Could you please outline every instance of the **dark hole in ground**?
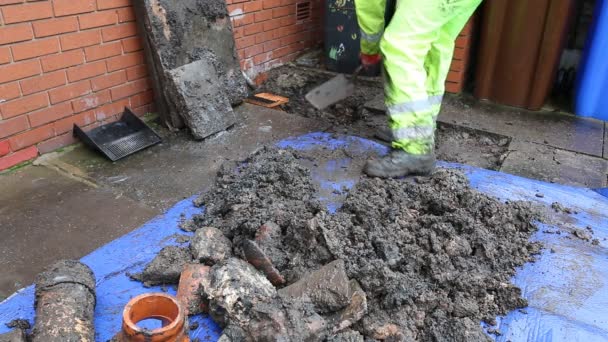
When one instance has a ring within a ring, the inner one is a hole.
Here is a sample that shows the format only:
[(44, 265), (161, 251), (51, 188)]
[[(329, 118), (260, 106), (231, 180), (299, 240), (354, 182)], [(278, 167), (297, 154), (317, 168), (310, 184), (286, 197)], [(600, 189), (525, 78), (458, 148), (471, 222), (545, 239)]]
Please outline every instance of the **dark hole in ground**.
[(456, 162), (483, 168), (493, 170), (499, 170), (503, 162), (507, 155), (508, 149), (511, 139), (504, 136), (454, 125), (443, 123), (439, 123), (436, 132), (436, 153), (438, 159), (450, 162)]

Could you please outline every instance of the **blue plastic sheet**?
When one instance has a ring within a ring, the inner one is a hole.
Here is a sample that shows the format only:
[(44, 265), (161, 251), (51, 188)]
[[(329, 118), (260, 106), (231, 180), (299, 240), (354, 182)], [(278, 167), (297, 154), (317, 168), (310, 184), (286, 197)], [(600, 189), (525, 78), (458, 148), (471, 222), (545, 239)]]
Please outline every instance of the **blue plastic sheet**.
[[(490, 336), (499, 342), (514, 341), (575, 342), (608, 341), (608, 199), (593, 190), (557, 185), (457, 164), (441, 163), (442, 167), (459, 168), (466, 173), (474, 188), (505, 201), (522, 200), (535, 201), (548, 206), (557, 201), (574, 212), (561, 218), (563, 224), (583, 229), (591, 227), (600, 245), (574, 238), (564, 228), (562, 234), (553, 234), (556, 228), (544, 224), (532, 238), (544, 243), (546, 248), (535, 263), (526, 265), (519, 269), (512, 281), (523, 289), (523, 296), (529, 300), (529, 307), (522, 311), (517, 310), (497, 319), (502, 336)], [(173, 234), (182, 233), (178, 227), (183, 212), (188, 217), (202, 210), (192, 206), (192, 198), (177, 204), (165, 214), (86, 256), (81, 260), (93, 269), (97, 280), (97, 302), (95, 324), (97, 341), (107, 341), (120, 329), (122, 309), (129, 299), (142, 293), (162, 290), (157, 287), (145, 288), (138, 282), (130, 280), (125, 273), (140, 271), (164, 246), (176, 244)], [(323, 133), (315, 133), (280, 141), (277, 146), (301, 150), (346, 148), (350, 155), (372, 152), (384, 155), (388, 148), (368, 140), (354, 137), (336, 137)], [(347, 171), (351, 163), (349, 157), (321, 162), (312, 170), (313, 180), (326, 189), (351, 189), (359, 179)], [(34, 322), (33, 289), (31, 285), (17, 293), (0, 304), (0, 333), (8, 331), (4, 324), (15, 318), (25, 318)], [(190, 333), (191, 338), (199, 338), (203, 341), (217, 341), (221, 330), (207, 315), (197, 315), (190, 320), (199, 322), (199, 327)], [(330, 210), (335, 211), (339, 208), (343, 195), (326, 190), (329, 194), (322, 199)], [(539, 192), (543, 194), (542, 198), (535, 196)], [(175, 289), (169, 289), (169, 293), (175, 293)]]
[(605, 55), (608, 48), (608, 0), (598, 0), (595, 5), (594, 16), (592, 24), (589, 31), (585, 48), (577, 78), (575, 102), (575, 111), (577, 115), (588, 117), (593, 117), (602, 120), (608, 120), (608, 60)]

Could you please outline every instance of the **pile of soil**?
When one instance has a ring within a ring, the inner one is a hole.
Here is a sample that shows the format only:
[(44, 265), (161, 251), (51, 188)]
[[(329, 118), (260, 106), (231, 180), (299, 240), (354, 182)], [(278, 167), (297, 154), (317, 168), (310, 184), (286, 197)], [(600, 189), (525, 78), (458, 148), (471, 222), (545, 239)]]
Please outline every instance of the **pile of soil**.
[(384, 339), (428, 341), (484, 341), (489, 339), (481, 329), (479, 321), (493, 323), (494, 317), (527, 305), (519, 289), (509, 282), (517, 267), (531, 261), (541, 248), (539, 244), (529, 242), (529, 237), (537, 229), (532, 222), (539, 216), (529, 204), (521, 202), (504, 203), (471, 189), (465, 176), (457, 170), (439, 168), (431, 177), (395, 180), (363, 178), (349, 194), (342, 208), (330, 215), (315, 197), (316, 188), (310, 176), (310, 171), (300, 161), (311, 157), (302, 152), (265, 148), (241, 165), (229, 164), (221, 170), (214, 188), (197, 200), (198, 205), (205, 205), (207, 212), (196, 217), (188, 227), (192, 229), (208, 226), (217, 227), (231, 240), (237, 256), (244, 257), (240, 247), (244, 240), (253, 238), (260, 227), (271, 220), (280, 227), (280, 236), (273, 239), (274, 246), (266, 250), (267, 255), (286, 280), (286, 285), (293, 283), (303, 275), (337, 259), (344, 259), (348, 277), (357, 280), (368, 297), (368, 314), (353, 327), (369, 339)]

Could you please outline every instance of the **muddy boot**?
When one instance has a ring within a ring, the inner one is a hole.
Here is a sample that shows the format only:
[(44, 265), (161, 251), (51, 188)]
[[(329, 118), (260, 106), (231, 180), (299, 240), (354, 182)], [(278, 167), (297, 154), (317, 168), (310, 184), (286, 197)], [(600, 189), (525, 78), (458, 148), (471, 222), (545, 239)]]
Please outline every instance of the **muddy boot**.
[(393, 135), (391, 130), (387, 128), (380, 128), (375, 132), (374, 136), (375, 138), (384, 142), (391, 143), (393, 140)]
[(435, 164), (435, 158), (434, 153), (431, 153), (423, 155), (413, 155), (401, 150), (393, 150), (390, 154), (382, 158), (369, 160), (364, 167), (364, 172), (370, 176), (385, 178), (399, 177), (409, 175), (428, 175), (434, 170)]

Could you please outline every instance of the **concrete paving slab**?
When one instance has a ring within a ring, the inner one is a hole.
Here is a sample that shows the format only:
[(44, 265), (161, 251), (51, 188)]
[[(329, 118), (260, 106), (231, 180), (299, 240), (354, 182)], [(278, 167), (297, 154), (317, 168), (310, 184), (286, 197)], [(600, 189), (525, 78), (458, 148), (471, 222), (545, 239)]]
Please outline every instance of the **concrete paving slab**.
[[(604, 151), (603, 145), (605, 140), (604, 122), (592, 119), (573, 116), (552, 112), (536, 112), (484, 102), (480, 102), (470, 97), (448, 95), (444, 98), (442, 110), (437, 121), (446, 123), (459, 125), (479, 130), (511, 137), (521, 140), (530, 141), (573, 151), (601, 157)], [(386, 112), (382, 96), (378, 96), (364, 104), (368, 110), (376, 112)]]
[(159, 213), (128, 198), (119, 196), (106, 189), (92, 187), (84, 183), (64, 176), (49, 168), (43, 167), (29, 166), (11, 173), (0, 175), (0, 215), (1, 219), (0, 230), (0, 267), (2, 276), (0, 278), (0, 300), (33, 281), (34, 277), (47, 265), (57, 260), (65, 258), (79, 258), (108, 242), (128, 232), (144, 223)]
[(443, 122), (455, 124), (512, 137), (518, 140), (529, 141), (547, 145), (567, 150), (602, 157), (604, 135), (604, 122), (597, 120), (550, 112), (535, 112), (483, 102), (479, 102), (475, 99), (455, 96), (446, 96), (442, 110), (438, 120)]
[(500, 171), (529, 178), (569, 185), (593, 188), (599, 188), (607, 186), (608, 170), (608, 161), (604, 159), (564, 150), (554, 148), (546, 145), (518, 140), (513, 140), (509, 147), (509, 153), (502, 165)]
[(219, 167), (226, 161), (243, 159), (262, 146), (287, 137), (326, 129), (328, 125), (318, 121), (287, 113), (248, 104), (243, 104), (236, 109), (237, 117), (243, 118), (234, 128), (200, 142), (193, 141), (186, 133), (171, 134), (166, 131), (160, 131), (164, 138), (164, 142), (120, 161), (113, 163), (102, 158), (95, 152), (83, 146), (61, 156), (62, 162), (75, 166), (96, 182), (113, 188), (115, 192), (122, 194), (159, 210), (167, 209), (180, 200), (201, 192), (211, 184)]

